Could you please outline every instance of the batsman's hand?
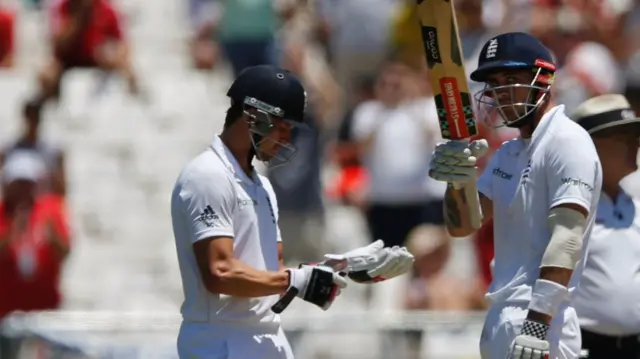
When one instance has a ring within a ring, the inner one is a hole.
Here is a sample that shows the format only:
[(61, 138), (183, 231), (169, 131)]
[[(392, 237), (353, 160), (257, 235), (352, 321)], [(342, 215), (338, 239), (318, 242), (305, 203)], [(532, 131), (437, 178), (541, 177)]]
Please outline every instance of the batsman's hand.
[(546, 339), (546, 335), (549, 327), (545, 324), (534, 322), (529, 320), (525, 320), (521, 334), (515, 338), (509, 355), (507, 359), (548, 359), (549, 355), (549, 343)]
[(340, 290), (346, 288), (347, 284), (347, 280), (329, 266), (323, 265), (317, 265), (317, 266), (301, 264), (298, 269), (294, 268), (287, 269), (290, 276), (289, 287), (286, 292), (285, 296), (294, 294), (306, 301), (314, 304), (324, 310), (328, 310), (336, 297), (340, 294)]
[(486, 140), (482, 139), (469, 143), (465, 140), (456, 141), (452, 140), (438, 144), (434, 150), (430, 166), (429, 176), (436, 180), (462, 185), (476, 182), (476, 166), (477, 160), (488, 152), (489, 146)]
[(414, 258), (412, 254), (408, 252), (406, 248), (397, 246), (385, 248), (382, 239), (377, 241), (367, 246), (361, 247), (343, 254), (327, 254), (324, 256), (327, 264), (331, 265), (336, 270), (346, 272), (349, 278), (360, 283), (370, 283), (383, 281), (406, 273), (412, 268), (414, 262)]

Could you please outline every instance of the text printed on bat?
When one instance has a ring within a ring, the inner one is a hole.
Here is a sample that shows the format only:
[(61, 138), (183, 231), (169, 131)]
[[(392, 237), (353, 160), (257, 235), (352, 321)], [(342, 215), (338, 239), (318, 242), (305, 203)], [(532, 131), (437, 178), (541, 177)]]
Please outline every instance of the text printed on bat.
[(469, 94), (465, 92), (459, 92), (459, 88), (457, 79), (450, 77), (445, 77), (438, 80), (439, 84), (440, 94), (435, 96), (435, 100), (438, 111), (438, 115), (443, 137), (449, 139), (458, 139), (473, 136), (477, 134), (477, 129), (475, 123), (473, 108), (470, 99)]

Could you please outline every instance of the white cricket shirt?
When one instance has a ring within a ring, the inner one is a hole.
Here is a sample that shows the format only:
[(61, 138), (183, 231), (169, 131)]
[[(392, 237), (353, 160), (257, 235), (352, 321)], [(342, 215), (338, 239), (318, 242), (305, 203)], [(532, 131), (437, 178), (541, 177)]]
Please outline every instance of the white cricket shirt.
[(640, 212), (640, 201), (631, 198), (625, 192), (621, 192), (615, 202), (602, 192), (597, 210), (595, 224), (591, 235), (589, 251), (581, 280), (575, 291), (573, 303), (579, 317), (581, 328), (604, 335), (617, 336), (640, 334)]
[[(564, 106), (556, 106), (545, 114), (529, 140), (518, 138), (504, 143), (492, 157), (478, 181), (478, 190), (493, 201), (495, 265), (493, 281), (486, 297), (492, 302), (516, 302), (525, 303), (530, 302), (532, 287), (539, 275), (541, 261), (551, 236), (547, 221), (549, 210), (561, 204), (578, 204), (589, 211), (588, 224), (584, 237), (583, 256), (587, 248), (601, 187), (601, 166), (593, 143), (587, 132), (564, 114)], [(581, 275), (583, 264), (581, 260), (576, 266), (568, 289), (573, 290)]]
[(232, 237), (234, 241), (234, 254), (237, 259), (259, 270), (278, 271), (279, 267), (277, 244), (281, 240), (277, 222), (277, 201), (271, 185), (267, 178), (254, 172), (252, 177), (246, 176), (231, 153), (216, 135), (211, 146), (186, 165), (179, 176), (173, 190), (171, 205), (172, 222), (185, 298), (181, 311), (184, 321), (217, 323), (224, 322), (249, 323), (268, 322), (279, 322), (279, 317), (269, 309), (279, 299), (278, 295), (255, 298), (241, 298), (211, 293), (204, 287), (192, 246), (197, 241), (216, 236)]

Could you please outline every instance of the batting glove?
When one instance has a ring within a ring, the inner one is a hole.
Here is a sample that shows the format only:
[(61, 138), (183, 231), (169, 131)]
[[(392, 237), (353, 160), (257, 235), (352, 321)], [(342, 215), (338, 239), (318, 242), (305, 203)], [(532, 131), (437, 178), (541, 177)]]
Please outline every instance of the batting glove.
[(438, 144), (435, 149), (432, 158), (430, 166), (429, 176), (437, 180), (452, 183), (457, 183), (462, 185), (476, 181), (476, 166), (477, 160), (488, 152), (489, 147), (486, 140), (482, 139), (469, 143), (465, 140), (459, 141), (449, 141)]
[(346, 288), (347, 284), (347, 280), (329, 266), (321, 265), (316, 266), (303, 264), (296, 269), (292, 268), (287, 270), (290, 276), (289, 287), (287, 292), (292, 292), (305, 301), (312, 303), (324, 310), (329, 309), (336, 297), (340, 294), (340, 290)]
[(523, 326), (521, 334), (516, 337), (513, 343), (510, 354), (507, 359), (548, 359), (549, 355), (549, 343), (546, 339), (546, 336), (549, 326), (545, 324), (529, 320), (525, 320)]
[(406, 273), (412, 268), (414, 262), (414, 258), (412, 254), (408, 252), (406, 248), (397, 246), (385, 248), (383, 240), (379, 240), (367, 246), (358, 248), (343, 254), (327, 254), (323, 257), (332, 264), (334, 269), (341, 271), (346, 272), (350, 279), (360, 283), (370, 283), (383, 281)]

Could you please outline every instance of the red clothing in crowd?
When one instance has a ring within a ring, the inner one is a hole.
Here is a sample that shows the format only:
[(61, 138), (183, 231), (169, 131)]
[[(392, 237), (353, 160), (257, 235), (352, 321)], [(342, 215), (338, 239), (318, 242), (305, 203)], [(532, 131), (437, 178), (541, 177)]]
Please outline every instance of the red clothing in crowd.
[(0, 203), (0, 242), (0, 262), (0, 319), (15, 310), (45, 310), (59, 307), (61, 298), (58, 286), (63, 257), (55, 241), (68, 248), (70, 237), (64, 205), (62, 198), (54, 195), (45, 195), (38, 198), (33, 207), (27, 223), (26, 230), (22, 237), (12, 239), (9, 234), (11, 226), (14, 220), (5, 213), (4, 205)]
[(8, 56), (12, 55), (14, 52), (14, 23), (15, 18), (14, 14), (10, 11), (5, 9), (0, 9), (0, 63)]
[[(78, 44), (74, 46), (73, 51), (63, 54), (56, 54), (60, 61), (67, 66), (95, 66), (97, 53), (103, 45), (110, 41), (120, 41), (123, 37), (118, 13), (110, 3), (104, 0), (95, 0), (92, 11), (91, 18), (88, 25), (83, 30)], [(51, 8), (51, 16), (52, 34), (56, 35), (63, 31), (73, 16), (69, 8), (70, 0), (60, 0)]]

